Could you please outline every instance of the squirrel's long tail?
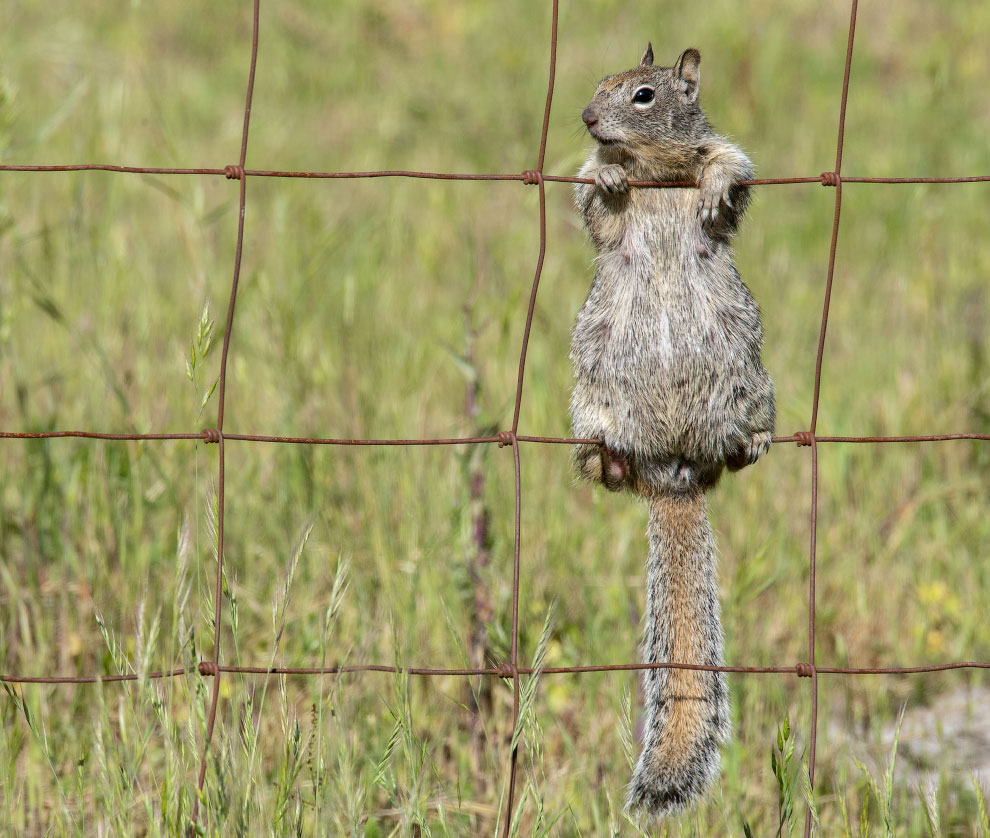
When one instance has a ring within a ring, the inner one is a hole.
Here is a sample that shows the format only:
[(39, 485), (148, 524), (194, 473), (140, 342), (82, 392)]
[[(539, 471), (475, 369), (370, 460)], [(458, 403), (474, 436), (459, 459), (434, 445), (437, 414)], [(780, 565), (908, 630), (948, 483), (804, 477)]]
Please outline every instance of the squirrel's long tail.
[[(705, 511), (705, 496), (699, 488), (685, 492), (657, 494), (650, 499), (647, 611), (643, 647), (645, 663), (670, 662), (718, 666), (723, 663), (723, 643), (716, 583), (716, 555), (713, 535)], [(644, 670), (646, 714), (643, 748), (630, 785), (627, 805), (660, 818), (694, 802), (719, 775), (720, 743), (728, 738), (731, 725), (724, 672), (660, 668)]]

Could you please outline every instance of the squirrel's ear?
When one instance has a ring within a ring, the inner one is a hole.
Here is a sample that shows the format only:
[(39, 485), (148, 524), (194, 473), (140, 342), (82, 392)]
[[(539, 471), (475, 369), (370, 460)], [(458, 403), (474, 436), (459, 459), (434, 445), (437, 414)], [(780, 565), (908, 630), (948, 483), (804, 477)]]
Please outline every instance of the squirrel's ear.
[(673, 69), (674, 75), (680, 84), (681, 88), (688, 102), (692, 103), (697, 100), (700, 80), (700, 54), (697, 49), (689, 48), (684, 51), (678, 59)]
[(653, 66), (654, 59), (652, 43), (648, 41), (648, 45), (641, 59), (640, 66), (645, 67), (649, 67)]

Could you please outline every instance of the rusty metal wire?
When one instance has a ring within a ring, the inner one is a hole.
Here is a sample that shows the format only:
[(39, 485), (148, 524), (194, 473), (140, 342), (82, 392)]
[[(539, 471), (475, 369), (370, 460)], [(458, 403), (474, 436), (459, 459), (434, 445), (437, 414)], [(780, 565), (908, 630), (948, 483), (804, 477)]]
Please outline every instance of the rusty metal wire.
[[(520, 181), (534, 186), (536, 182), (527, 180), (527, 173), (513, 174), (469, 173), (442, 173), (408, 170), (393, 170), (341, 172), (259, 170), (243, 168), (235, 169), (229, 166), (223, 169), (207, 168), (197, 169), (189, 168), (135, 167), (106, 164), (72, 164), (68, 165), (0, 165), (0, 171), (34, 172), (103, 171), (107, 172), (170, 175), (217, 175), (235, 179), (241, 174), (252, 177), (319, 179), (353, 179), (398, 178), (477, 181)], [(915, 177), (838, 177), (839, 181), (847, 183), (888, 184), (936, 184), (990, 182), (989, 176), (919, 178)], [(752, 186), (810, 184), (835, 185), (836, 172), (826, 172), (814, 177), (773, 178), (742, 180), (738, 184)], [(682, 188), (697, 186), (695, 181), (643, 181), (629, 180), (631, 187)], [(543, 182), (593, 184), (593, 179), (568, 176), (541, 175)]]
[[(260, 0), (253, 0), (253, 21), (249, 70), (238, 163), (219, 168), (169, 168), (90, 164), (48, 165), (0, 165), (0, 172), (41, 172), (94, 171), (135, 174), (221, 176), (240, 181), (237, 237), (221, 359), (216, 427), (193, 432), (131, 434), (73, 430), (38, 432), (0, 431), (0, 439), (50, 439), (70, 437), (103, 440), (201, 440), (218, 446), (218, 555), (212, 656), (195, 667), (200, 675), (213, 678), (197, 788), (203, 790), (216, 718), (221, 677), (226, 673), (263, 676), (326, 676), (361, 672), (404, 673), (421, 676), (490, 676), (512, 681), (514, 727), (519, 720), (520, 676), (534, 674), (534, 668), (519, 665), (520, 542), (522, 509), (520, 443), (554, 444), (597, 443), (601, 440), (522, 435), (518, 432), (528, 346), (546, 248), (546, 183), (592, 183), (589, 179), (543, 173), (556, 67), (558, 0), (551, 0), (549, 74), (536, 167), (518, 174), (465, 174), (396, 170), (340, 172), (259, 170), (245, 168), (258, 49)], [(378, 439), (317, 438), (225, 433), (223, 429), (228, 363), (243, 248), (247, 180), (254, 177), (326, 179), (413, 178), (461, 181), (513, 181), (538, 187), (540, 245), (531, 286), (519, 356), (511, 429), (492, 436), (452, 438)], [(513, 450), (515, 496), (510, 660), (496, 667), (451, 669), (364, 664), (308, 668), (229, 666), (221, 663), (221, 608), (224, 553), (225, 445), (230, 442), (355, 446), (416, 446), (493, 444)], [(747, 674), (789, 674), (810, 679), (809, 776), (814, 783), (818, 716), (818, 675), (827, 674), (850, 676), (925, 673), (957, 669), (990, 669), (990, 661), (961, 661), (928, 666), (860, 668), (818, 666), (815, 658), (817, 514), (819, 485), (818, 445), (824, 443), (917, 443), (968, 440), (990, 441), (989, 434), (959, 433), (906, 436), (824, 436), (816, 435), (823, 363), (842, 204), (842, 188), (845, 183), (884, 184), (990, 182), (990, 175), (959, 177), (848, 177), (841, 174), (845, 119), (859, 0), (851, 0), (843, 80), (840, 100), (834, 169), (817, 176), (755, 179), (742, 182), (753, 186), (819, 184), (836, 190), (815, 369), (809, 429), (774, 438), (774, 443), (790, 443), (811, 449), (808, 635), (808, 660), (787, 666), (702, 666), (676, 662), (607, 664), (541, 668), (541, 675), (675, 668)], [(81, 676), (0, 674), (0, 681), (12, 684), (79, 684), (135, 681), (138, 674)], [(504, 835), (510, 834), (518, 760), (515, 747), (508, 756)], [(641, 188), (690, 188), (695, 182), (630, 181), (630, 186)], [(193, 670), (178, 668), (148, 673), (151, 680), (187, 675)], [(196, 795), (189, 834), (196, 832), (200, 795)], [(810, 807), (806, 812), (804, 835), (809, 837), (812, 821)]]

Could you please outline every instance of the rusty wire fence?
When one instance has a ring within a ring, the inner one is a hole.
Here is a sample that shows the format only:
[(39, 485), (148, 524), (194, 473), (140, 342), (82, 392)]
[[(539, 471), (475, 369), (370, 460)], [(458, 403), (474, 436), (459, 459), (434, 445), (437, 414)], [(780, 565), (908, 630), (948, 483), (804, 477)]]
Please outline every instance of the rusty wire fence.
[[(218, 553), (212, 657), (198, 662), (198, 673), (213, 678), (197, 790), (204, 788), (210, 747), (216, 720), (221, 679), (224, 673), (309, 676), (372, 671), (415, 675), (488, 676), (512, 680), (514, 728), (519, 721), (520, 676), (534, 674), (533, 668), (518, 665), (521, 517), (520, 444), (601, 443), (597, 440), (533, 436), (518, 433), (528, 345), (546, 249), (546, 182), (591, 183), (589, 179), (543, 174), (555, 75), (559, 0), (550, 0), (552, 15), (549, 42), (549, 74), (536, 167), (518, 174), (463, 174), (397, 170), (349, 172), (253, 170), (245, 166), (258, 53), (260, 0), (254, 0), (250, 64), (238, 163), (219, 168), (162, 168), (93, 164), (51, 165), (0, 165), (0, 171), (51, 172), (96, 170), (122, 173), (221, 176), (239, 181), (239, 212), (232, 281), (226, 317), (219, 376), (217, 426), (189, 433), (119, 434), (72, 430), (32, 433), (0, 430), (0, 438), (21, 439), (72, 437), (103, 440), (201, 440), (219, 447), (217, 486), (218, 516)], [(227, 366), (243, 251), (247, 182), (250, 177), (337, 179), (397, 177), (468, 181), (518, 181), (538, 188), (540, 245), (532, 281), (520, 351), (511, 427), (493, 436), (453, 438), (389, 439), (308, 438), (227, 433), (223, 432)], [(512, 449), (514, 468), (514, 533), (510, 659), (497, 667), (446, 669), (367, 664), (306, 668), (230, 666), (221, 663), (220, 644), (224, 549), (225, 443), (236, 442), (355, 446), (414, 446), (491, 444)], [(970, 440), (990, 441), (989, 434), (959, 433), (888, 437), (823, 436), (816, 434), (824, 347), (827, 332), (844, 183), (900, 184), (990, 182), (990, 175), (946, 178), (890, 178), (850, 177), (841, 175), (846, 108), (859, 0), (851, 0), (842, 87), (839, 101), (835, 169), (810, 177), (756, 179), (743, 182), (756, 186), (818, 183), (836, 190), (808, 429), (773, 439), (775, 444), (792, 443), (809, 449), (811, 459), (808, 624), (808, 659), (792, 665), (771, 667), (691, 665), (677, 662), (609, 664), (541, 668), (541, 674), (554, 674), (668, 668), (724, 671), (732, 673), (793, 675), (810, 679), (811, 713), (808, 729), (808, 770), (812, 784), (815, 776), (819, 674), (880, 675), (932, 672), (956, 669), (990, 669), (990, 661), (960, 661), (913, 667), (849, 668), (817, 665), (815, 655), (816, 604), (815, 600), (819, 443), (913, 443)], [(27, 684), (78, 684), (138, 680), (138, 674), (78, 676), (0, 674), (0, 682)], [(507, 792), (502, 834), (509, 835), (512, 821), (519, 745), (510, 751), (506, 768)], [(695, 182), (632, 182), (635, 188), (692, 188)], [(149, 673), (154, 680), (185, 675), (186, 667)], [(195, 831), (200, 796), (196, 796), (189, 834)], [(812, 812), (807, 807), (803, 835), (811, 835)]]

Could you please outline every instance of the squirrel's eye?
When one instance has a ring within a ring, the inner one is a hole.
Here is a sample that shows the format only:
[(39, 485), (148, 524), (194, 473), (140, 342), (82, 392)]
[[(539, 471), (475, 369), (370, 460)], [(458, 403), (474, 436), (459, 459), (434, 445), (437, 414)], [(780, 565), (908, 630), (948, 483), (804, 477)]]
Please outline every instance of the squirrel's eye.
[(632, 101), (637, 104), (648, 104), (654, 100), (654, 89), (645, 86), (637, 89), (633, 96)]

